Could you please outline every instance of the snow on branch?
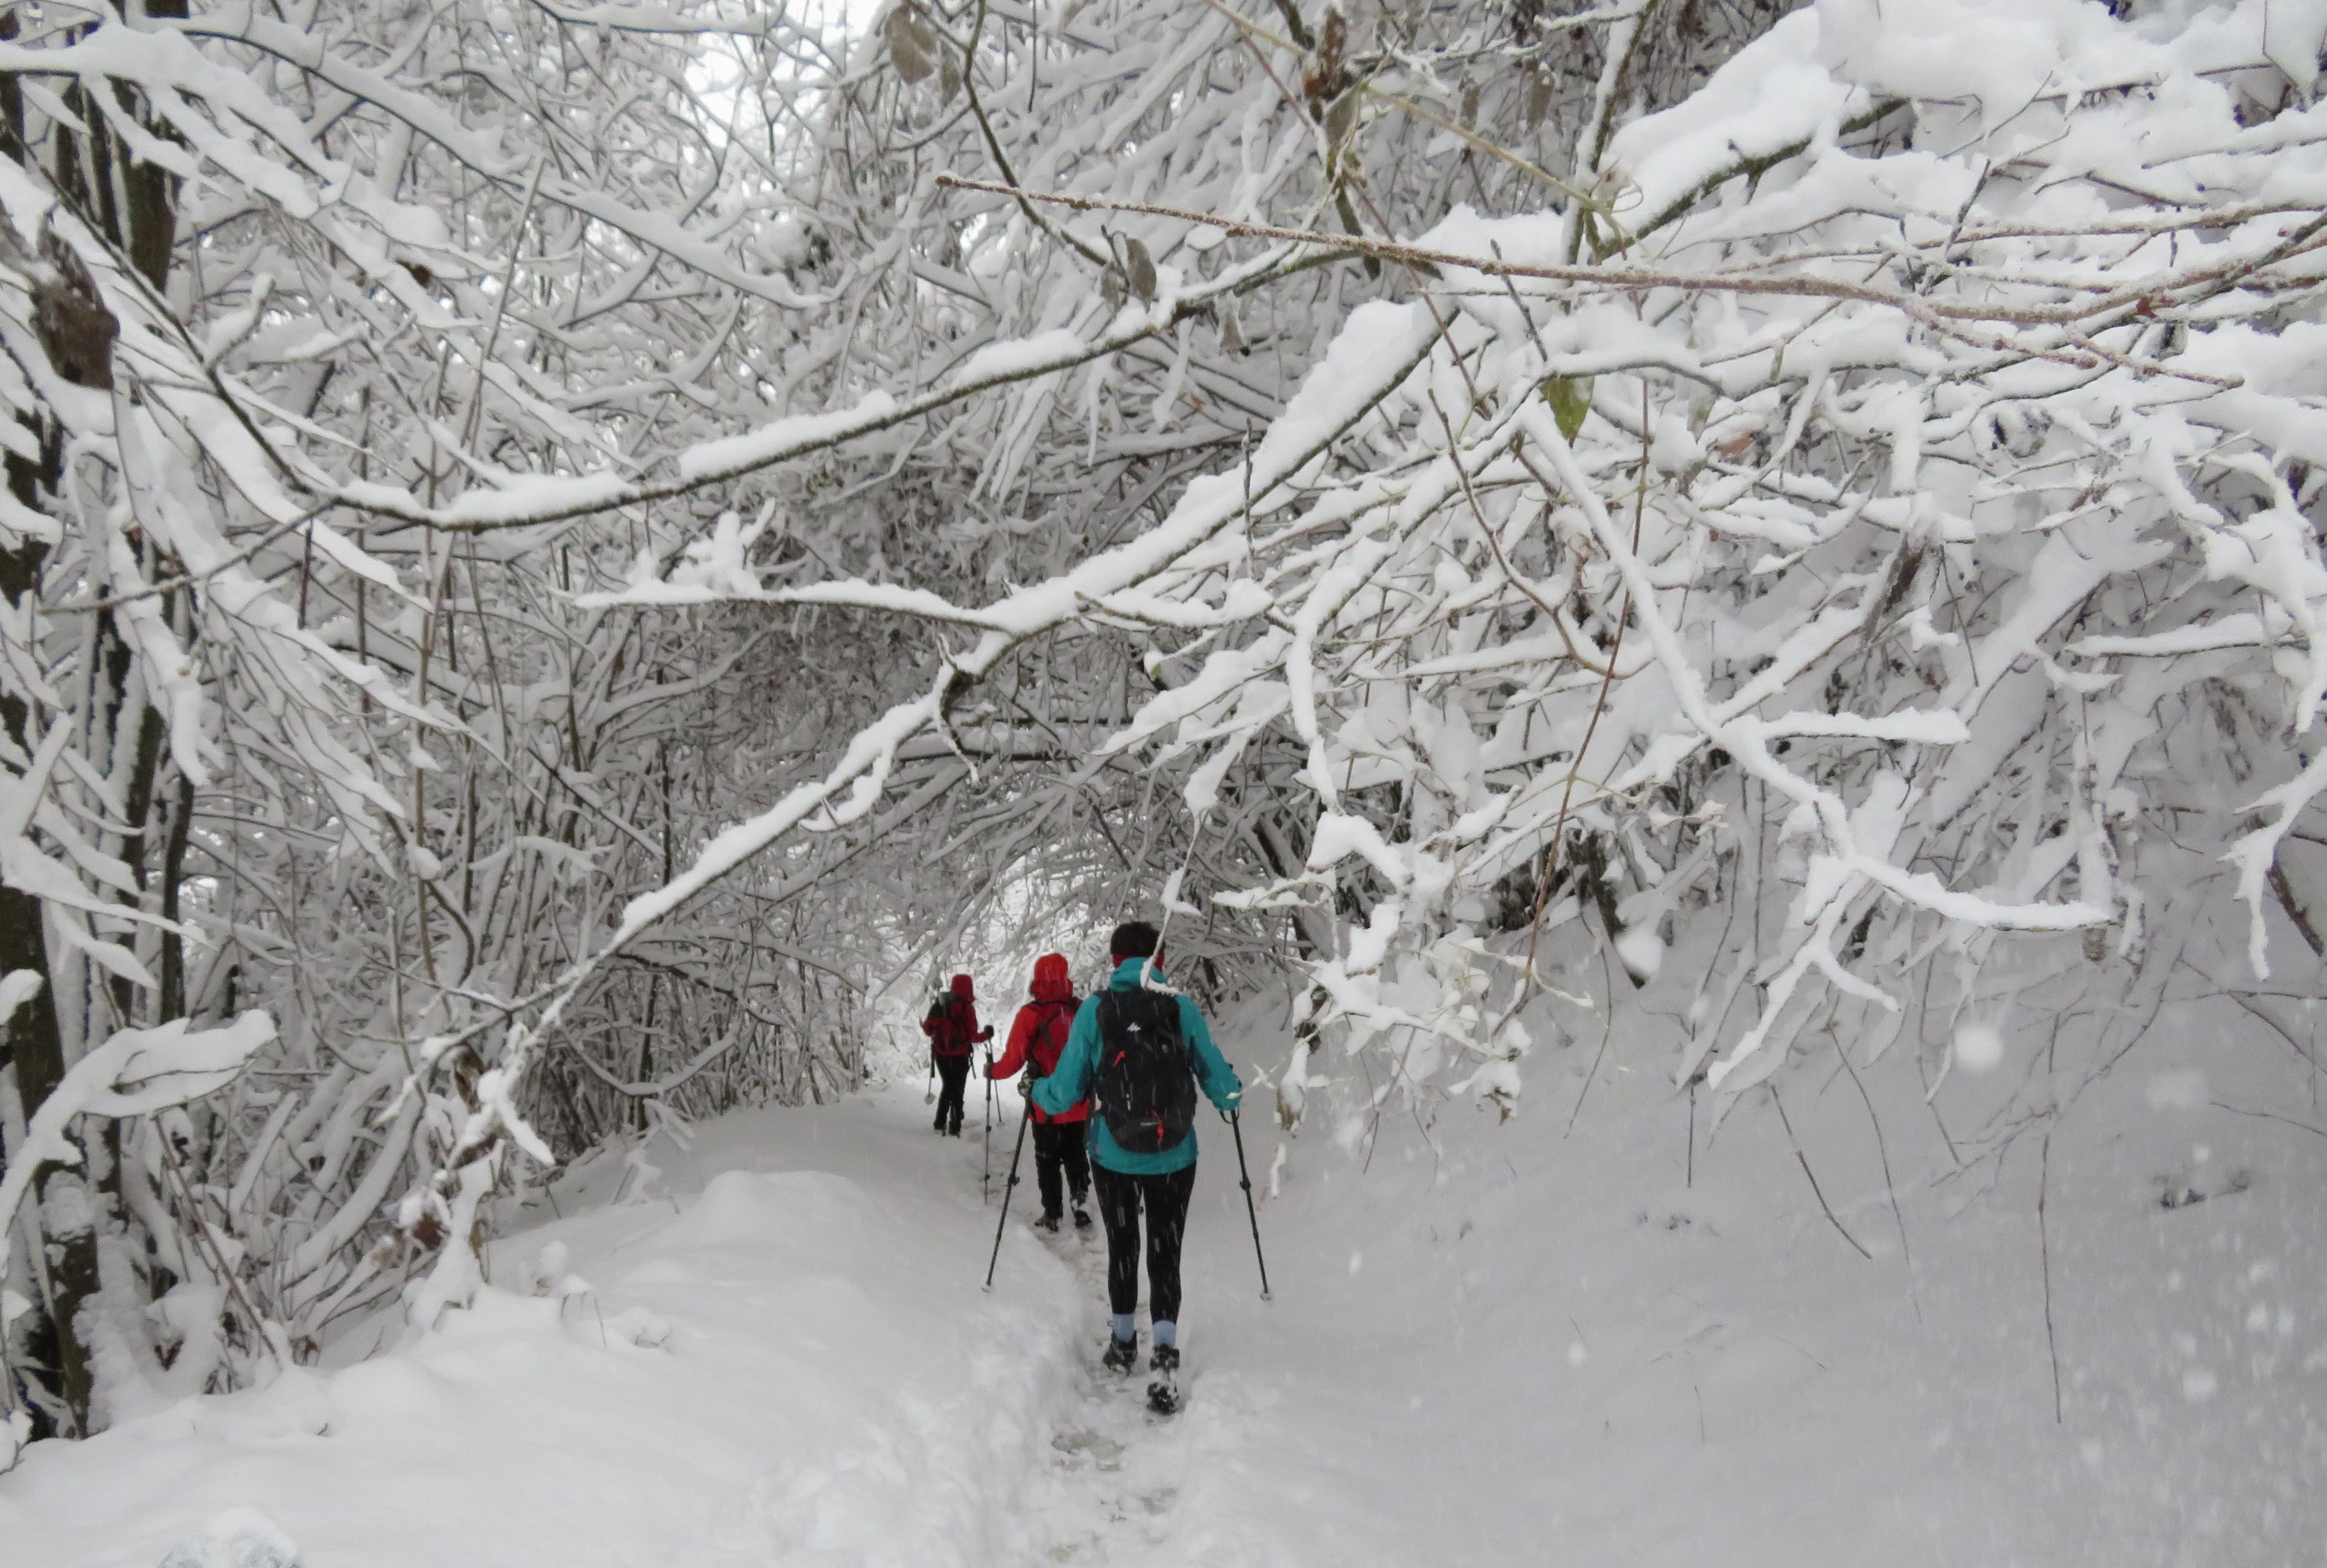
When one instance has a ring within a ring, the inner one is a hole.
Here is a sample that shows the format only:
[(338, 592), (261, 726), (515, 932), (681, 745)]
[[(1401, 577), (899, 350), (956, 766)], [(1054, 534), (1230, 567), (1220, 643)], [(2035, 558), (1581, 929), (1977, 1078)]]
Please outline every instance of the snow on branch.
[[(74, 1066), (31, 1116), (23, 1142), (14, 1149), (0, 1179), (0, 1271), (5, 1271), (15, 1232), (14, 1217), (37, 1172), (52, 1162), (70, 1166), (81, 1162), (80, 1146), (66, 1134), (74, 1118), (89, 1114), (120, 1120), (177, 1106), (225, 1087), (241, 1075), (254, 1054), (276, 1038), (275, 1020), (263, 1010), (251, 1009), (226, 1025), (197, 1031), (182, 1018), (148, 1029), (122, 1029)], [(21, 970), (0, 981), (0, 1003), (23, 1004), (35, 987), (15, 985)]]

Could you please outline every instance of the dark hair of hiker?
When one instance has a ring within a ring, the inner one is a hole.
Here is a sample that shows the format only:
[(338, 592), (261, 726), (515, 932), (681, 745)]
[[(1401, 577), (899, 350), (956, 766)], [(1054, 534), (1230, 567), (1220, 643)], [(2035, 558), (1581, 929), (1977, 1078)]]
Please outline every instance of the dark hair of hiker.
[(1117, 959), (1154, 957), (1160, 945), (1161, 938), (1156, 927), (1144, 921), (1129, 921), (1117, 926), (1109, 939), (1109, 951)]

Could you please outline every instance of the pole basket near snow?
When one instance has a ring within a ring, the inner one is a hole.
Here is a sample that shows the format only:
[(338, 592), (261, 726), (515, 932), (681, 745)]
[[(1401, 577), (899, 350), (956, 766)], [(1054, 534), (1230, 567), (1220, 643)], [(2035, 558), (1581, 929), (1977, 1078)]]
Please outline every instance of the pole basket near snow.
[(1243, 1144), (1241, 1139), (1239, 1113), (1232, 1111), (1229, 1116), (1238, 1156), (1240, 1184), (1246, 1197), (1261, 1283), (1261, 1299), (1266, 1302), (1273, 1301), (1266, 1271), (1266, 1265), (1257, 1218), (1257, 1210)]
[(983, 1290), (990, 1293), (996, 1265), (1012, 1192), (1019, 1182), (1018, 1169), (1031, 1117), (1032, 1105), (1029, 1097), (1022, 1120), (1005, 1186), (1004, 1199), (998, 1218), (995, 1237)]

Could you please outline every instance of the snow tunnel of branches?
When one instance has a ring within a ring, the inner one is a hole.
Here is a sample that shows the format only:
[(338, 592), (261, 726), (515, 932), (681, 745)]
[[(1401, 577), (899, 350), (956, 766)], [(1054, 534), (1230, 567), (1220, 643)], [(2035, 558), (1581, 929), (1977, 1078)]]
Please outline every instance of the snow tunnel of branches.
[[(89, 1433), (135, 1389), (222, 1390), (316, 1353), (338, 1324), (397, 1296), (432, 1311), (469, 1291), (497, 1203), (587, 1150), (742, 1105), (827, 1099), (863, 1085), (937, 976), (972, 959), (1001, 975), (1054, 946), (1089, 963), (1117, 919), (1167, 921), (1175, 979), (1208, 1003), (1280, 995), (1292, 1046), (1264, 1085), (1285, 1127), (1356, 1143), (1383, 1107), (1480, 1100), (1524, 1123), (1532, 1059), (1629, 1033), (1709, 1115), (1748, 1115), (1810, 1064), (1941, 1081), (1964, 1023), (2042, 1016), (2071, 1076), (2106, 1073), (2169, 996), (2220, 995), (2306, 1063), (2327, 891), (2327, 576), (2318, 532), (2327, 471), (2327, 151), (2316, 7), (1934, 0), (1886, 20), (1871, 0), (893, 0), (883, 5), (51, 0), (0, 6), (0, 972), (5, 1403), (16, 1432)], [(2065, 1108), (2033, 1087), (1958, 1150), (1977, 1163)]]

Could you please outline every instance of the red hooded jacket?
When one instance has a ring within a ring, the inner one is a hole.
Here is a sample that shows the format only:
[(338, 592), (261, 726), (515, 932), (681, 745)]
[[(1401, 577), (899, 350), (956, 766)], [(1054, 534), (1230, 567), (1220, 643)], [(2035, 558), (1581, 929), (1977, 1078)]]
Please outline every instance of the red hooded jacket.
[[(1044, 1077), (1053, 1071), (1069, 1038), (1079, 1005), (1072, 990), (1065, 956), (1053, 953), (1042, 957), (1036, 961), (1031, 992), (1033, 1000), (1018, 1010), (1004, 1055), (988, 1069), (988, 1077), (999, 1079), (1013, 1076), (1031, 1061), (1036, 1077)], [(1031, 1107), (1032, 1117), (1038, 1123), (1077, 1123), (1088, 1120), (1090, 1104), (1087, 1097), (1055, 1117), (1038, 1107)]]
[(958, 973), (951, 978), (950, 994), (941, 1013), (923, 1019), (921, 1026), (930, 1038), (932, 1052), (943, 1056), (966, 1056), (971, 1053), (975, 1041), (992, 1036), (990, 1027), (981, 1033), (976, 1013), (971, 976)]

